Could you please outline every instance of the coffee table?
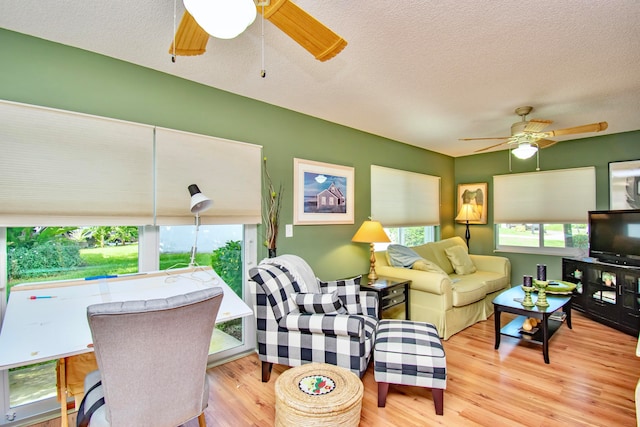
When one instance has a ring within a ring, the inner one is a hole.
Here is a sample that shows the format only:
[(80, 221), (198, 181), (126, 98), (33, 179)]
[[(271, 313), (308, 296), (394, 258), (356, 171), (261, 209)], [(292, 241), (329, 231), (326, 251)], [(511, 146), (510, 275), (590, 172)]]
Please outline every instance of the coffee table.
[[(495, 329), (495, 349), (499, 349), (501, 335), (509, 336), (543, 345), (544, 362), (549, 365), (548, 343), (550, 338), (564, 322), (549, 319), (553, 313), (561, 309), (566, 313), (566, 324), (572, 330), (571, 319), (571, 295), (553, 295), (547, 294), (548, 307), (542, 308), (535, 306), (531, 308), (524, 308), (521, 303), (524, 293), (520, 285), (500, 293), (493, 301), (494, 307)], [(530, 333), (522, 330), (522, 324), (526, 318), (534, 318), (542, 320), (537, 330)], [(501, 328), (500, 316), (502, 312), (512, 313), (519, 315), (508, 324)], [(536, 300), (535, 293), (532, 299)]]

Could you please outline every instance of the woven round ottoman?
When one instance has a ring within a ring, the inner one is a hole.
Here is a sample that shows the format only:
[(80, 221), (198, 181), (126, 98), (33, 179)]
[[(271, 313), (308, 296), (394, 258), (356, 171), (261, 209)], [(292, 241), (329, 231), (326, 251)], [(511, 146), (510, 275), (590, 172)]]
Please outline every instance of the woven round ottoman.
[(276, 409), (275, 427), (306, 426), (351, 426), (355, 427), (359, 426), (364, 386), (359, 377), (347, 369), (323, 363), (310, 363), (288, 369), (279, 376), (275, 383)]

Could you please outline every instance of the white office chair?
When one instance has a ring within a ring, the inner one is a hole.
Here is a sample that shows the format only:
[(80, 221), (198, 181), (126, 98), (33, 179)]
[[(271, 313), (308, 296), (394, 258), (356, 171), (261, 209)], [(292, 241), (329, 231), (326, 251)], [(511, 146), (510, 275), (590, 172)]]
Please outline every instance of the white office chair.
[(176, 427), (198, 416), (200, 426), (205, 426), (204, 412), (208, 402), (208, 387), (206, 379), (206, 367), (210, 341), (223, 294), (222, 288), (210, 288), (164, 299), (97, 304), (87, 307), (88, 320), (92, 332), (94, 349), (99, 370), (87, 374), (84, 385), (85, 395), (78, 412), (77, 426), (101, 427), (135, 426)]

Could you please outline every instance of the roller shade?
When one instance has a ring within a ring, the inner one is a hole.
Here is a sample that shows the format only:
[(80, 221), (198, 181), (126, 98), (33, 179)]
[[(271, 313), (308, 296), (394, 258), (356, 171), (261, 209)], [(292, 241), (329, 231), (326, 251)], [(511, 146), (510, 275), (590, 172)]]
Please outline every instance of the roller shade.
[(162, 128), (156, 128), (156, 225), (194, 224), (194, 218), (188, 209), (190, 197), (186, 187), (191, 184), (197, 184), (203, 194), (213, 200), (213, 207), (200, 215), (202, 224), (261, 224), (261, 146)]
[(0, 226), (130, 225), (153, 224), (153, 127), (134, 123), (5, 101), (0, 102)]
[(493, 176), (494, 205), (494, 223), (587, 223), (587, 212), (596, 208), (595, 167), (590, 167), (579, 168)]
[(440, 177), (399, 170), (375, 165), (371, 165), (371, 214), (373, 219), (379, 221), (386, 227), (397, 227), (438, 225), (440, 221)]

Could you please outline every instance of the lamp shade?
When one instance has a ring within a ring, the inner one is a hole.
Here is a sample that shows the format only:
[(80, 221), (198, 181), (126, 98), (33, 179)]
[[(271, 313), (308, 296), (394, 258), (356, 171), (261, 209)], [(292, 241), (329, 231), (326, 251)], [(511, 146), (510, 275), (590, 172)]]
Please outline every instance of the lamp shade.
[(524, 142), (519, 144), (517, 148), (513, 149), (512, 152), (517, 158), (522, 159), (527, 159), (531, 157), (536, 153), (538, 149), (536, 146), (526, 142)]
[(382, 243), (391, 241), (388, 236), (385, 232), (380, 222), (369, 220), (365, 220), (352, 239), (352, 242), (372, 243), (377, 242)]
[(253, 0), (184, 0), (184, 6), (197, 22), (199, 26), (212, 36), (221, 39), (231, 39), (239, 35), (250, 25), (254, 22), (257, 12), (256, 6)]
[(480, 220), (480, 216), (473, 205), (465, 202), (462, 206), (455, 220), (458, 221), (476, 221)]
[(187, 186), (191, 196), (190, 209), (191, 213), (197, 214), (205, 211), (212, 207), (213, 203), (212, 200), (202, 194), (196, 184)]

